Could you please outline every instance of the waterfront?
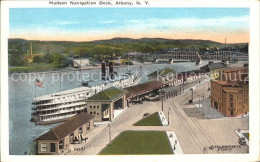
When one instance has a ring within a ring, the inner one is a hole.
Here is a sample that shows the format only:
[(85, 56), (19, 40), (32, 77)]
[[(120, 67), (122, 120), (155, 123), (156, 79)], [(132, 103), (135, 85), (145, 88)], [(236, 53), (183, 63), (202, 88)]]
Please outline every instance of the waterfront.
[[(33, 81), (29, 82), (29, 80), (17, 81), (13, 80), (13, 78), (17, 79), (18, 75), (13, 77), (10, 74), (9, 79), (9, 133), (10, 137), (9, 146), (10, 144), (9, 150), (11, 155), (19, 155), (24, 154), (25, 151), (29, 151), (32, 144), (32, 141), (40, 135), (46, 132), (50, 129), (58, 124), (49, 125), (45, 126), (36, 125), (30, 122), (31, 114), (31, 104), (32, 100), (35, 95), (35, 86)], [(144, 82), (148, 80), (147, 76), (143, 72), (147, 70), (148, 73), (152, 72), (158, 69), (163, 69), (161, 68), (168, 67), (173, 68), (177, 72), (198, 69), (199, 67), (207, 64), (207, 61), (202, 61), (201, 65), (197, 67), (194, 62), (179, 63), (169, 64), (158, 64), (148, 65), (142, 66), (142, 78), (141, 82)], [(60, 91), (60, 80), (53, 81), (51, 77), (53, 76), (52, 73), (46, 73), (41, 81), (45, 84), (45, 88), (37, 88), (37, 96), (48, 94)], [(62, 83), (62, 90), (65, 90), (78, 87), (82, 83), (76, 79), (72, 81), (66, 77), (64, 77)], [(116, 68), (115, 71), (119, 73), (130, 71), (139, 70), (141, 65), (134, 65), (128, 67)], [(91, 74), (96, 73), (100, 71), (99, 69), (90, 70), (82, 71), (82, 74), (87, 73)], [(77, 72), (73, 71), (71, 72), (67, 72), (67, 75), (72, 74)]]

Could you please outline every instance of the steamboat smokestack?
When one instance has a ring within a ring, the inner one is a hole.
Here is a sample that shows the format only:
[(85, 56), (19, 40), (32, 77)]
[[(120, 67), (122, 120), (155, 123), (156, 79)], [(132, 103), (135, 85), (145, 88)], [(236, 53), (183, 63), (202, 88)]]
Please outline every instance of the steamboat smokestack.
[(113, 65), (113, 62), (109, 62), (109, 73), (110, 79), (114, 79)]
[(102, 80), (106, 80), (106, 65), (105, 61), (102, 61), (101, 68), (101, 69), (102, 75), (101, 73)]

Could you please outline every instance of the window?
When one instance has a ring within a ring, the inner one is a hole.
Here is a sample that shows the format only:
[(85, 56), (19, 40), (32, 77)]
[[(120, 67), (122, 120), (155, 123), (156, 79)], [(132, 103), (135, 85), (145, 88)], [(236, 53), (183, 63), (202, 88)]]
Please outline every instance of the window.
[(233, 108), (233, 103), (230, 103), (230, 107)]
[(92, 114), (92, 112), (89, 113)]
[(79, 128), (79, 133), (82, 133), (82, 127)]
[(96, 106), (93, 106), (93, 108), (96, 108)]
[(92, 106), (89, 107), (92, 108)]
[(93, 113), (96, 114), (95, 110)]
[(64, 149), (64, 139), (60, 141), (59, 144), (59, 149)]
[(233, 102), (233, 94), (230, 94), (229, 97), (230, 102)]
[(88, 122), (87, 125), (87, 130), (91, 129), (90, 128), (90, 122)]
[(70, 136), (70, 143), (73, 143), (74, 135), (74, 133), (71, 133)]
[(99, 106), (96, 107), (99, 108)]
[(96, 114), (99, 115), (99, 113)]
[(41, 151), (47, 151), (47, 143), (41, 143)]

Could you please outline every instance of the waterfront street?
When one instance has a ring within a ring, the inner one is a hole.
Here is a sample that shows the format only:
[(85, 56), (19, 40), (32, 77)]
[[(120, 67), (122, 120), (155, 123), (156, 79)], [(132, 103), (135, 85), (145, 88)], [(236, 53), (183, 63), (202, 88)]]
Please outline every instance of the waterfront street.
[[(184, 154), (222, 153), (247, 153), (249, 147), (245, 146), (239, 146), (238, 140), (239, 138), (234, 131), (237, 129), (249, 129), (249, 118), (229, 118), (207, 119), (204, 117), (202, 112), (192, 104), (187, 104), (191, 96), (191, 91), (185, 91), (187, 92), (181, 95), (164, 101), (164, 114), (168, 120), (168, 112), (170, 107), (169, 118), (170, 116), (170, 125), (164, 126), (133, 126), (133, 124), (141, 119), (144, 113), (153, 113), (162, 110), (161, 101), (149, 102), (145, 102), (142, 104), (133, 105), (128, 108), (113, 121), (110, 128), (111, 132), (111, 138), (112, 140), (123, 131), (128, 130), (147, 130), (174, 131), (180, 143)], [(88, 134), (88, 139), (86, 143), (74, 144), (72, 148), (85, 148), (80, 150), (62, 153), (63, 154), (71, 154), (94, 155), (99, 153), (109, 142), (109, 129), (106, 125), (101, 126), (99, 125)], [(205, 99), (209, 97), (208, 83), (204, 82), (194, 90), (194, 103), (197, 103), (199, 93), (201, 97), (204, 94)], [(213, 147), (222, 146), (235, 146), (230, 150), (219, 150)], [(212, 149), (208, 149), (213, 146)]]

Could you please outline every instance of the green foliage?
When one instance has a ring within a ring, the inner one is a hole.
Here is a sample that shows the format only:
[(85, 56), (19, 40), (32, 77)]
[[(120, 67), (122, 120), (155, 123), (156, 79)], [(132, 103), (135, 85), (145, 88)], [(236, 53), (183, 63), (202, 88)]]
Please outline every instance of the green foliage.
[(46, 71), (58, 69), (51, 64), (43, 63), (32, 63), (26, 66), (21, 66), (9, 67), (9, 71), (10, 73), (17, 72), (19, 73), (24, 72), (31, 72)]
[(134, 124), (134, 126), (162, 126), (162, 124), (159, 118), (159, 116), (158, 112), (153, 114), (152, 114), (149, 116), (141, 120)]
[(99, 154), (100, 155), (130, 155), (151, 154), (172, 154), (172, 150), (168, 140), (168, 138), (165, 131), (126, 131), (122, 133), (112, 141), (111, 146), (108, 146), (103, 149)]
[(23, 66), (27, 64), (27, 63), (23, 56), (19, 55), (9, 55), (8, 62), (9, 60), (9, 66)]
[(44, 61), (43, 57), (39, 56), (35, 56), (33, 59), (33, 63), (39, 63), (44, 62)]
[(62, 55), (55, 53), (56, 54), (52, 54), (51, 57), (51, 64), (54, 66), (52, 67), (59, 68), (65, 67), (66, 62), (65, 64), (65, 57)]
[(43, 57), (43, 62), (46, 63), (51, 63), (52, 61), (51, 53), (50, 55), (49, 53), (47, 54)]
[[(45, 55), (41, 58), (36, 56), (35, 55), (33, 63), (46, 63), (51, 64), (55, 67), (65, 67), (65, 60), (71, 55), (82, 57), (90, 57), (94, 61), (101, 61), (105, 59), (114, 59), (117, 57), (123, 58), (123, 54), (126, 52), (140, 52), (145, 53), (152, 52), (164, 51), (168, 49), (175, 48), (183, 49), (186, 48), (193, 48), (202, 51), (206, 51), (207, 48), (212, 49), (216, 48), (225, 47), (225, 45), (221, 43), (211, 41), (199, 40), (177, 40), (154, 38), (132, 39), (126, 38), (116, 38), (109, 40), (104, 40), (88, 42), (75, 42), (53, 41), (29, 41), (21, 39), (9, 39), (8, 45), (9, 61), (9, 66), (25, 66), (27, 63), (24, 58), (23, 55), (30, 51), (30, 43), (32, 43), (33, 50), (33, 54), (38, 54)], [(242, 52), (248, 52), (248, 44), (228, 44), (229, 47), (236, 49)]]

